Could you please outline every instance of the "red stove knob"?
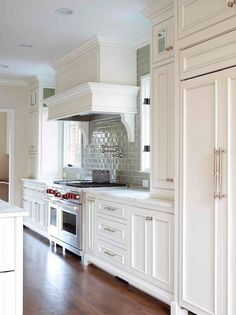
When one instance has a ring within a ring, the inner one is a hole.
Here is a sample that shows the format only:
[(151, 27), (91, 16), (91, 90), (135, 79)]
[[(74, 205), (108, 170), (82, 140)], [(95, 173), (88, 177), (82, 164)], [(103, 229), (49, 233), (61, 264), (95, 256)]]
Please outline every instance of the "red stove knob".
[(63, 199), (69, 199), (68, 194), (68, 193), (64, 194), (62, 196)]
[(61, 197), (61, 193), (59, 191), (55, 190), (54, 192), (54, 196), (57, 197)]

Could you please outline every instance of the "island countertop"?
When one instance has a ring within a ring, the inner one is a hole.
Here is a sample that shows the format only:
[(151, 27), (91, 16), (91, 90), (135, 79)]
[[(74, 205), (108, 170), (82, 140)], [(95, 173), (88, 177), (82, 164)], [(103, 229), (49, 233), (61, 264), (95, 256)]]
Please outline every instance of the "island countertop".
[(18, 217), (27, 216), (28, 214), (28, 212), (16, 206), (2, 200), (0, 200), (0, 218), (7, 217)]

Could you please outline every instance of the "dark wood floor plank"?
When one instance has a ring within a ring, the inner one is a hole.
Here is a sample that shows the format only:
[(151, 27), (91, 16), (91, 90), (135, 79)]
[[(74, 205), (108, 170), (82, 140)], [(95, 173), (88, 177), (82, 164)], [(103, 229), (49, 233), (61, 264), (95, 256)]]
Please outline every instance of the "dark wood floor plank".
[(169, 307), (135, 288), (92, 265), (86, 267), (81, 264), (78, 257), (68, 252), (64, 257), (59, 247), (56, 254), (49, 245), (47, 240), (35, 234), (27, 229), (25, 229), (24, 234), (24, 315), (155, 315), (170, 315)]

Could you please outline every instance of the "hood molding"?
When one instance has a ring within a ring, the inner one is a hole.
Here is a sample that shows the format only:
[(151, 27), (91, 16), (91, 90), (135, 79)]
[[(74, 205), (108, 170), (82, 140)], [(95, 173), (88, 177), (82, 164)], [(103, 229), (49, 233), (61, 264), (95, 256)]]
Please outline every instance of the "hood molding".
[(134, 142), (134, 125), (135, 115), (137, 112), (137, 98), (139, 87), (123, 85), (98, 83), (92, 82), (87, 82), (59, 93), (44, 100), (44, 102), (48, 107), (48, 120), (54, 120), (66, 118), (78, 115), (101, 114), (117, 114), (121, 115), (121, 120), (127, 130), (128, 138), (130, 142)]

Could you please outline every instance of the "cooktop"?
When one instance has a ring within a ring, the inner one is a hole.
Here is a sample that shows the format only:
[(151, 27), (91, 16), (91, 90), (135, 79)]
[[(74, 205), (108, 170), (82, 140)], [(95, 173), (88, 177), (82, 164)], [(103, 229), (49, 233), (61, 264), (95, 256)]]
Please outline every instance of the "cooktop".
[(54, 184), (64, 185), (72, 187), (84, 188), (97, 187), (123, 187), (127, 185), (125, 184), (108, 182), (94, 182), (90, 180), (72, 180), (74, 181), (66, 180), (57, 180), (59, 181), (54, 181)]

